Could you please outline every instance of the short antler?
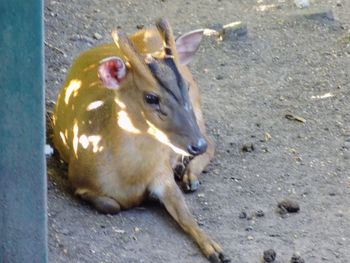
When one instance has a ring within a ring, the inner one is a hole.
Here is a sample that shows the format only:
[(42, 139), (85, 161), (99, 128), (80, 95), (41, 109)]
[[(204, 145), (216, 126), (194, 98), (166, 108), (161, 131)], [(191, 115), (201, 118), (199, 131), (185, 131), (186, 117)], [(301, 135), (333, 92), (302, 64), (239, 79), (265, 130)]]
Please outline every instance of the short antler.
[(163, 39), (165, 43), (164, 51), (167, 56), (174, 56), (175, 50), (175, 41), (171, 27), (167, 20), (163, 19), (159, 19), (156, 23), (156, 26)]

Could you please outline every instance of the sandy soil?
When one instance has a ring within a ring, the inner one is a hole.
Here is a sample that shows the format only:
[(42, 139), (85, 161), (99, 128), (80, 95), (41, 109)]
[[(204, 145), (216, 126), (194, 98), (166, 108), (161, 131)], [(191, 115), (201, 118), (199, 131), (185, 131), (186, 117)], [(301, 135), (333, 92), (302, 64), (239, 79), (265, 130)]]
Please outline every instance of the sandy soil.
[[(205, 39), (191, 68), (202, 92), (203, 106), (208, 132), (218, 145), (215, 158), (201, 178), (201, 187), (196, 193), (186, 195), (186, 200), (201, 227), (220, 243), (233, 262), (248, 263), (261, 262), (264, 249), (273, 248), (277, 254), (276, 262), (288, 262), (295, 252), (308, 262), (350, 262), (350, 103), (350, 1), (312, 1), (312, 10), (331, 10), (335, 17), (334, 21), (324, 16), (305, 17), (294, 5), (293, 1), (273, 0), (210, 0), (196, 1), (176, 0), (148, 1), (88, 0), (46, 0), (45, 5), (46, 47), (46, 90), (48, 99), (55, 99), (72, 61), (80, 52), (100, 43), (111, 42), (111, 30), (118, 27), (129, 33), (136, 31), (137, 27), (151, 25), (157, 17), (167, 17), (177, 35), (193, 29), (224, 24), (240, 20), (248, 24), (248, 36), (220, 41)], [(207, 262), (195, 244), (177, 225), (159, 204), (153, 203), (113, 216), (99, 214), (78, 200), (73, 194), (67, 178), (65, 167), (51, 157), (48, 161), (49, 262), (181, 262), (192, 263)], [(276, 204), (287, 197), (300, 205), (300, 212), (281, 216)], [(301, 116), (306, 123), (286, 118), (286, 114)], [(242, 151), (242, 146), (252, 144), (254, 148), (246, 147), (248, 151)], [(242, 211), (248, 215), (244, 219)]]

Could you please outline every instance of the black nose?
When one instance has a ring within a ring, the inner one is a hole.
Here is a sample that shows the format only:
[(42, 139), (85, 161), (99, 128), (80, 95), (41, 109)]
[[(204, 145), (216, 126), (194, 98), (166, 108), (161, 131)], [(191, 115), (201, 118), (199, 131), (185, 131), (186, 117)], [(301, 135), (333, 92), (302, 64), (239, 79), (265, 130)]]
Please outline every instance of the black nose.
[(190, 154), (195, 156), (201, 154), (205, 152), (207, 148), (207, 144), (205, 140), (202, 138), (198, 140), (196, 144), (192, 144), (188, 145), (187, 149)]

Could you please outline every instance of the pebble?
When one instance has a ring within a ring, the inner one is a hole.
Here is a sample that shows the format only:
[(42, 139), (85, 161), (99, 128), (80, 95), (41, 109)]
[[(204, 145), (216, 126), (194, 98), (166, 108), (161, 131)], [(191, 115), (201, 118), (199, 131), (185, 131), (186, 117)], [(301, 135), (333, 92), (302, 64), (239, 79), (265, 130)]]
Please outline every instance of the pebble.
[(247, 217), (247, 216), (246, 212), (242, 211), (239, 215), (239, 218), (242, 219), (246, 219)]
[(260, 210), (259, 210), (255, 213), (256, 217), (264, 217), (265, 216), (264, 211)]
[(94, 33), (93, 38), (97, 40), (98, 40), (102, 39), (102, 35), (101, 35), (98, 33)]
[(301, 255), (294, 254), (291, 259), (290, 262), (291, 263), (305, 263), (305, 260), (304, 259), (299, 256)]
[(310, 6), (310, 4), (309, 0), (294, 0), (295, 5), (299, 8), (306, 8)]
[(286, 212), (291, 213), (295, 213), (299, 211), (300, 209), (300, 208), (299, 204), (295, 201), (289, 200), (290, 199), (286, 199), (282, 201), (281, 200), (278, 204), (279, 209), (280, 207), (280, 212), (281, 214), (285, 214)]
[(245, 232), (246, 230), (248, 232), (253, 230), (253, 227), (251, 226), (249, 226), (245, 228)]
[(263, 258), (264, 262), (269, 262), (267, 263), (274, 262), (276, 258), (276, 252), (272, 249), (267, 249), (269, 250), (265, 250), (263, 253)]
[(113, 231), (116, 233), (121, 234), (123, 234), (127, 231), (120, 229), (118, 229), (114, 227), (112, 227)]
[(242, 148), (241, 146), (241, 151), (244, 152), (250, 152), (254, 151), (254, 147), (253, 143), (246, 143), (248, 144), (243, 144)]

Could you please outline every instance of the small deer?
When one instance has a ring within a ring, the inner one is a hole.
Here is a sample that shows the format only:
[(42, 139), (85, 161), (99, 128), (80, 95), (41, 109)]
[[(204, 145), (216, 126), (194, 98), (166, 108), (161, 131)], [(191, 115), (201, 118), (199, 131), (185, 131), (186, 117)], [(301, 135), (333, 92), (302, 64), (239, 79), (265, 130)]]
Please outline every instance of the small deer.
[(102, 213), (114, 214), (123, 209), (128, 209), (139, 205), (150, 195), (158, 199), (177, 222), (196, 242), (206, 257), (212, 262), (230, 262), (219, 245), (206, 235), (199, 227), (185, 203), (183, 195), (174, 178), (174, 171), (183, 158), (192, 158), (185, 171), (182, 179), (187, 190), (196, 190), (198, 186), (198, 176), (213, 157), (214, 149), (212, 141), (207, 137), (200, 105), (200, 97), (199, 90), (187, 66), (198, 49), (204, 30), (196, 30), (183, 35), (175, 41), (171, 28), (166, 20), (161, 19), (156, 23), (156, 27), (139, 31), (128, 38), (123, 32), (113, 32), (114, 43), (99, 46), (82, 53), (75, 61), (60, 92), (54, 111), (53, 119), (54, 133), (54, 143), (62, 159), (68, 163), (68, 177), (75, 189), (75, 193)]

